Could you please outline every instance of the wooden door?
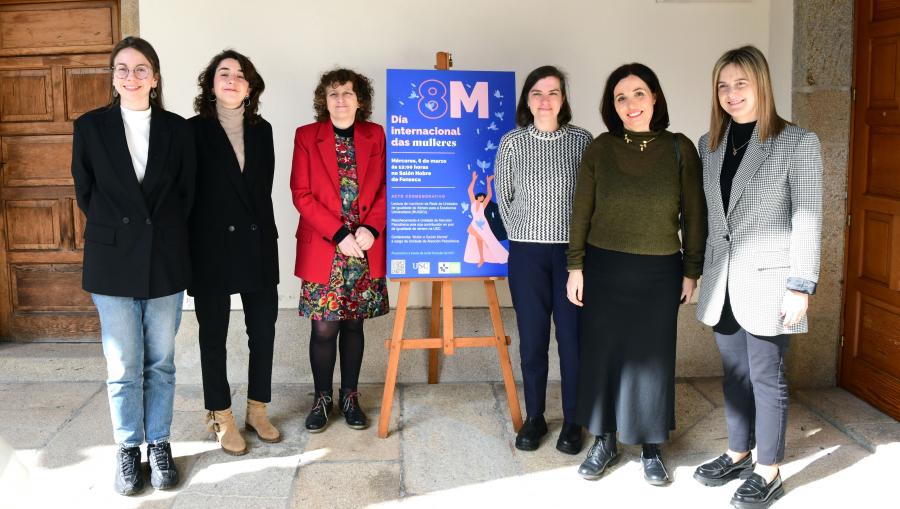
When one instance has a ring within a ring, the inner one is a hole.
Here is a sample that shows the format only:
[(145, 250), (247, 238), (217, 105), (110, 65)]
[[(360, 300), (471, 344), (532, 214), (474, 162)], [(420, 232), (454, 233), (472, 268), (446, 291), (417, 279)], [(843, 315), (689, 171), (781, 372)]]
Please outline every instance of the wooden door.
[(855, 65), (849, 203), (849, 236), (845, 285), (844, 335), (841, 358), (840, 384), (895, 418), (900, 419), (900, 0), (857, 0), (856, 5)]
[(71, 172), (72, 122), (85, 112), (108, 103), (111, 79), (108, 63), (109, 52), (119, 38), (119, 18), (117, 1), (61, 2), (28, 2), (0, 0), (0, 338), (5, 340), (58, 339), (96, 339), (99, 328), (97, 316), (89, 295), (81, 289), (81, 271), (84, 219), (75, 202)]

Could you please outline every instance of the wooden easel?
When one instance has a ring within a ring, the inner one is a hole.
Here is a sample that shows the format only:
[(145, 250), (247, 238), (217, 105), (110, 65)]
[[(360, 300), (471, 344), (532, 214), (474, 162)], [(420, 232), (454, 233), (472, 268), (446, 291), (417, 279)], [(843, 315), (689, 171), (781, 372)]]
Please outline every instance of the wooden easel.
[[(522, 418), (508, 350), (510, 339), (505, 333), (497, 295), (495, 281), (505, 278), (497, 277), (465, 277), (451, 279), (443, 278), (399, 279), (400, 289), (391, 338), (384, 342), (389, 351), (389, 356), (377, 436), (387, 438), (394, 393), (398, 372), (401, 350), (429, 349), (428, 383), (435, 384), (439, 380), (438, 363), (439, 352), (442, 348), (446, 355), (453, 355), (456, 348), (479, 347), (496, 347), (514, 429), (518, 431), (522, 424)], [(483, 281), (493, 328), (493, 336), (454, 337), (452, 284), (456, 281)], [(431, 314), (428, 338), (404, 338), (403, 333), (406, 319), (409, 293), (412, 282), (432, 282)], [(452, 66), (451, 55), (446, 52), (437, 52), (435, 69), (446, 70)]]

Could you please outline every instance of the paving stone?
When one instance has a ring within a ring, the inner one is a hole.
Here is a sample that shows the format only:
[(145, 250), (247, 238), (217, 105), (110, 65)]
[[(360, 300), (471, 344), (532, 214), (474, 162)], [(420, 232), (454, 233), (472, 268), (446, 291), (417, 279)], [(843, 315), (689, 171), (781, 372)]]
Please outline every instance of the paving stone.
[(172, 509), (206, 509), (213, 507), (220, 509), (268, 509), (284, 507), (289, 499), (280, 497), (231, 496), (227, 495), (190, 493), (180, 493), (175, 502)]
[(348, 462), (315, 462), (301, 466), (294, 488), (293, 498), (290, 507), (298, 509), (325, 507), (333, 509), (364, 507), (381, 502), (400, 499), (400, 464), (396, 461), (350, 461)]
[(517, 463), (511, 456), (509, 436), (504, 424), (506, 417), (500, 415), (491, 384), (441, 384), (438, 391), (426, 385), (405, 386), (403, 390), (401, 423), (404, 484), (408, 493), (417, 494), (440, 490), (521, 473)]
[(714, 377), (712, 378), (691, 378), (689, 383), (703, 395), (710, 402), (717, 407), (721, 407), (724, 406), (724, 396), (722, 388), (722, 377)]
[(845, 424), (860, 423), (887, 423), (896, 422), (895, 420), (844, 389), (836, 387), (830, 388), (797, 390), (794, 394), (797, 398), (811, 409), (823, 415), (828, 420)]

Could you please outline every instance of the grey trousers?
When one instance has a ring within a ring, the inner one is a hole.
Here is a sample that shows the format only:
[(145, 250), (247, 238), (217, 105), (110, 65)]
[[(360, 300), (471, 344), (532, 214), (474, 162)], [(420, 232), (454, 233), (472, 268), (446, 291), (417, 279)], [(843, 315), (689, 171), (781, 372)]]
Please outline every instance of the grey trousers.
[(757, 462), (763, 465), (780, 464), (784, 458), (784, 449), (788, 402), (788, 391), (784, 368), (784, 358), (788, 345), (789, 335), (767, 336), (755, 336), (741, 328), (735, 334), (714, 333), (722, 359), (724, 372), (723, 387), (730, 450), (738, 452), (748, 451), (754, 436), (758, 447)]

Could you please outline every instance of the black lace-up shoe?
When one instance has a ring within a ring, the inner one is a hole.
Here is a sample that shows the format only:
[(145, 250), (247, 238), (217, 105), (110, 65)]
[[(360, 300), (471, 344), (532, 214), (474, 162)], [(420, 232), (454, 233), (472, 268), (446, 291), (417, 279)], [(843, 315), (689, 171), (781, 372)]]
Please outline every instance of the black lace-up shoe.
[(178, 473), (171, 450), (169, 442), (161, 442), (161, 443), (148, 445), (148, 461), (151, 473), (150, 478), (151, 486), (159, 490), (165, 490), (173, 488), (178, 482)]
[(515, 447), (520, 450), (527, 451), (534, 451), (539, 447), (541, 438), (548, 433), (548, 426), (542, 414), (535, 417), (528, 416), (517, 434), (515, 442)]
[(749, 452), (746, 456), (737, 462), (733, 462), (728, 454), (724, 454), (717, 458), (696, 468), (693, 476), (697, 481), (706, 486), (715, 487), (723, 485), (737, 478), (748, 478), (753, 469), (752, 455)]
[(671, 479), (662, 459), (659, 444), (644, 444), (642, 448), (641, 461), (643, 467), (644, 477), (645, 481), (654, 486), (664, 486), (671, 483)]
[(368, 424), (367, 417), (360, 407), (358, 400), (360, 393), (355, 390), (347, 390), (341, 389), (339, 393), (340, 397), (340, 406), (341, 412), (344, 416), (347, 425), (351, 428), (360, 430), (367, 428)]
[(564, 422), (562, 426), (556, 446), (556, 449), (564, 453), (574, 455), (580, 453), (582, 446), (582, 426), (573, 423)]
[(141, 470), (141, 452), (139, 447), (127, 447), (120, 446), (117, 452), (117, 470), (114, 485), (115, 491), (121, 495), (128, 496), (134, 495), (140, 492), (144, 487), (144, 482)]
[(579, 468), (578, 473), (584, 478), (588, 480), (595, 480), (599, 478), (608, 466), (615, 464), (618, 458), (615, 433), (608, 433), (596, 437), (594, 443), (589, 450), (586, 458)]
[(323, 431), (327, 425), (329, 415), (333, 407), (332, 391), (322, 391), (317, 394), (315, 402), (308, 415), (305, 422), (305, 426), (308, 431), (312, 433), (317, 433)]
[(784, 495), (784, 491), (781, 478), (779, 473), (771, 483), (766, 483), (765, 479), (758, 474), (754, 473), (739, 487), (733, 496), (731, 505), (739, 509), (766, 509), (777, 500)]

